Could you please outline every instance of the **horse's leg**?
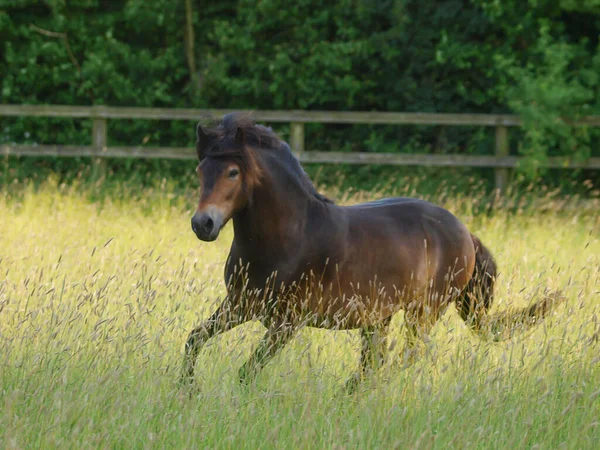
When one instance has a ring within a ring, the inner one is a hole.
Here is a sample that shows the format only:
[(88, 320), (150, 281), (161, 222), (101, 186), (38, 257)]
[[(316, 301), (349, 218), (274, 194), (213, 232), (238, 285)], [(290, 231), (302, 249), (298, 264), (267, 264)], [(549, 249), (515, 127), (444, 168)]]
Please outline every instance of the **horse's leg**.
[(414, 317), (408, 318), (408, 315), (405, 315), (405, 342), (403, 350), (401, 354), (402, 361), (405, 367), (411, 365), (415, 362), (416, 358), (417, 349), (416, 348), (419, 341), (419, 332), (417, 320)]
[(401, 356), (405, 367), (412, 365), (417, 359), (418, 351), (417, 346), (427, 338), (439, 315), (437, 310), (433, 312), (424, 310), (423, 308), (408, 308), (405, 313), (405, 333), (406, 341)]
[(350, 392), (354, 391), (360, 382), (371, 370), (380, 368), (384, 363), (387, 351), (387, 337), (392, 316), (389, 316), (377, 325), (372, 325), (361, 328), (361, 349), (360, 364), (358, 372), (347, 381), (346, 386)]
[(191, 383), (193, 379), (196, 360), (201, 347), (211, 338), (216, 335), (227, 331), (240, 324), (239, 315), (232, 311), (233, 307), (227, 298), (207, 320), (189, 334), (185, 347), (185, 352), (183, 368), (181, 379), (182, 384), (186, 382)]
[(259, 343), (255, 351), (244, 365), (239, 369), (239, 379), (242, 384), (247, 384), (253, 380), (259, 370), (261, 370), (291, 339), (294, 335), (296, 330), (290, 323), (276, 323), (269, 326), (267, 331)]
[(392, 316), (389, 316), (380, 323), (376, 325), (361, 328), (361, 351), (360, 370), (363, 375), (373, 368), (377, 369), (384, 364), (387, 351), (387, 337)]

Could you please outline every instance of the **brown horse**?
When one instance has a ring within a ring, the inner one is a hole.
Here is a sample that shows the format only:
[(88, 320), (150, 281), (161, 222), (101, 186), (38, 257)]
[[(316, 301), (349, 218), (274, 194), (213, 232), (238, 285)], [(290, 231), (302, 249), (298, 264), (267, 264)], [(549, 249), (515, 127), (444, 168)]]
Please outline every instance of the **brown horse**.
[(186, 344), (183, 380), (192, 379), (199, 349), (210, 337), (250, 320), (259, 319), (267, 329), (255, 352), (240, 370), (240, 380), (247, 381), (289, 341), (302, 325), (333, 329), (360, 329), (362, 338), (361, 369), (349, 382), (352, 387), (373, 364), (382, 361), (385, 338), (392, 315), (401, 309), (405, 311), (408, 350), (418, 337), (426, 333), (449, 304), (455, 302), (462, 318), (475, 324), (491, 304), (496, 267), (491, 254), (450, 211), (424, 201), (407, 198), (391, 198), (347, 207), (339, 206), (318, 193), (288, 146), (268, 128), (255, 124), (246, 116), (230, 114), (214, 129), (197, 128), (198, 175), (203, 189), (199, 203), (191, 222), (193, 231), (201, 241), (214, 241), (229, 219), (233, 220), (234, 238), (225, 269), (225, 277), (228, 293), (224, 301), (206, 322), (191, 332)]

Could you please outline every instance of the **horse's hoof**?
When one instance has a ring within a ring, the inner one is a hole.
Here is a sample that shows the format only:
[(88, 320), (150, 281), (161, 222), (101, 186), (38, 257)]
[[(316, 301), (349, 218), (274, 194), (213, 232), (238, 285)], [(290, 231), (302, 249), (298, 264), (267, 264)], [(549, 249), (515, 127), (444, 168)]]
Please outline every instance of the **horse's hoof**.
[(185, 372), (180, 375), (178, 382), (179, 387), (185, 387), (190, 386), (193, 384), (194, 380), (194, 376), (193, 374), (185, 373)]
[(193, 383), (193, 378), (189, 377), (181, 377), (177, 384), (178, 390), (177, 394), (181, 401), (186, 398), (189, 399), (193, 397), (196, 392), (198, 391), (198, 387)]
[(238, 381), (241, 387), (247, 388), (249, 384), (249, 376), (248, 369), (244, 366), (242, 366), (239, 371), (238, 374)]
[(361, 383), (361, 377), (358, 375), (354, 375), (346, 381), (345, 386), (345, 391), (349, 394), (353, 394), (357, 391), (359, 386)]

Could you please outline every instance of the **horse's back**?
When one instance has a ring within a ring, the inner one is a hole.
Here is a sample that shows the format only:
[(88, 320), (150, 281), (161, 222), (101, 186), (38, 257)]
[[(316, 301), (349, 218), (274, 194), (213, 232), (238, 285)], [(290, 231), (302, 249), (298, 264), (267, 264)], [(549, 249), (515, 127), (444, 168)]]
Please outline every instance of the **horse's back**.
[(375, 254), (388, 275), (394, 270), (398, 271), (399, 278), (415, 280), (417, 278), (424, 281), (433, 278), (435, 283), (442, 284), (450, 269), (455, 271), (453, 286), (460, 290), (468, 281), (472, 273), (475, 255), (473, 243), (469, 230), (459, 219), (446, 209), (423, 200), (411, 198), (395, 197), (345, 207), (349, 225), (349, 245), (355, 245), (364, 254)]
[(429, 235), (433, 240), (442, 239), (446, 241), (453, 241), (470, 235), (467, 228), (459, 219), (446, 209), (423, 200), (412, 198), (392, 197), (345, 207), (350, 220), (356, 223), (375, 223), (388, 222), (401, 232)]
[(390, 197), (371, 201), (348, 206), (345, 208), (352, 209), (363, 209), (383, 207), (394, 205), (400, 205), (415, 204), (436, 206), (428, 202), (420, 199), (407, 197)]

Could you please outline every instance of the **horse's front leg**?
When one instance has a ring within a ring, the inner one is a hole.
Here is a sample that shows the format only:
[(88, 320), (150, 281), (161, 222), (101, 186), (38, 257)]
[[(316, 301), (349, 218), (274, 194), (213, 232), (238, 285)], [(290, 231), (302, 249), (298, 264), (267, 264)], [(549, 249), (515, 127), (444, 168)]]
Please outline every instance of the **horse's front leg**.
[(189, 334), (185, 347), (185, 353), (181, 381), (182, 384), (191, 384), (193, 380), (196, 361), (199, 352), (202, 347), (208, 340), (214, 336), (227, 331), (242, 323), (241, 316), (234, 307), (228, 296), (226, 299), (207, 320)]
[(290, 323), (280, 322), (269, 325), (267, 331), (259, 343), (255, 351), (244, 365), (240, 368), (239, 375), (240, 383), (247, 384), (253, 380), (259, 370), (261, 370), (291, 339), (294, 335), (296, 331), (295, 327)]

